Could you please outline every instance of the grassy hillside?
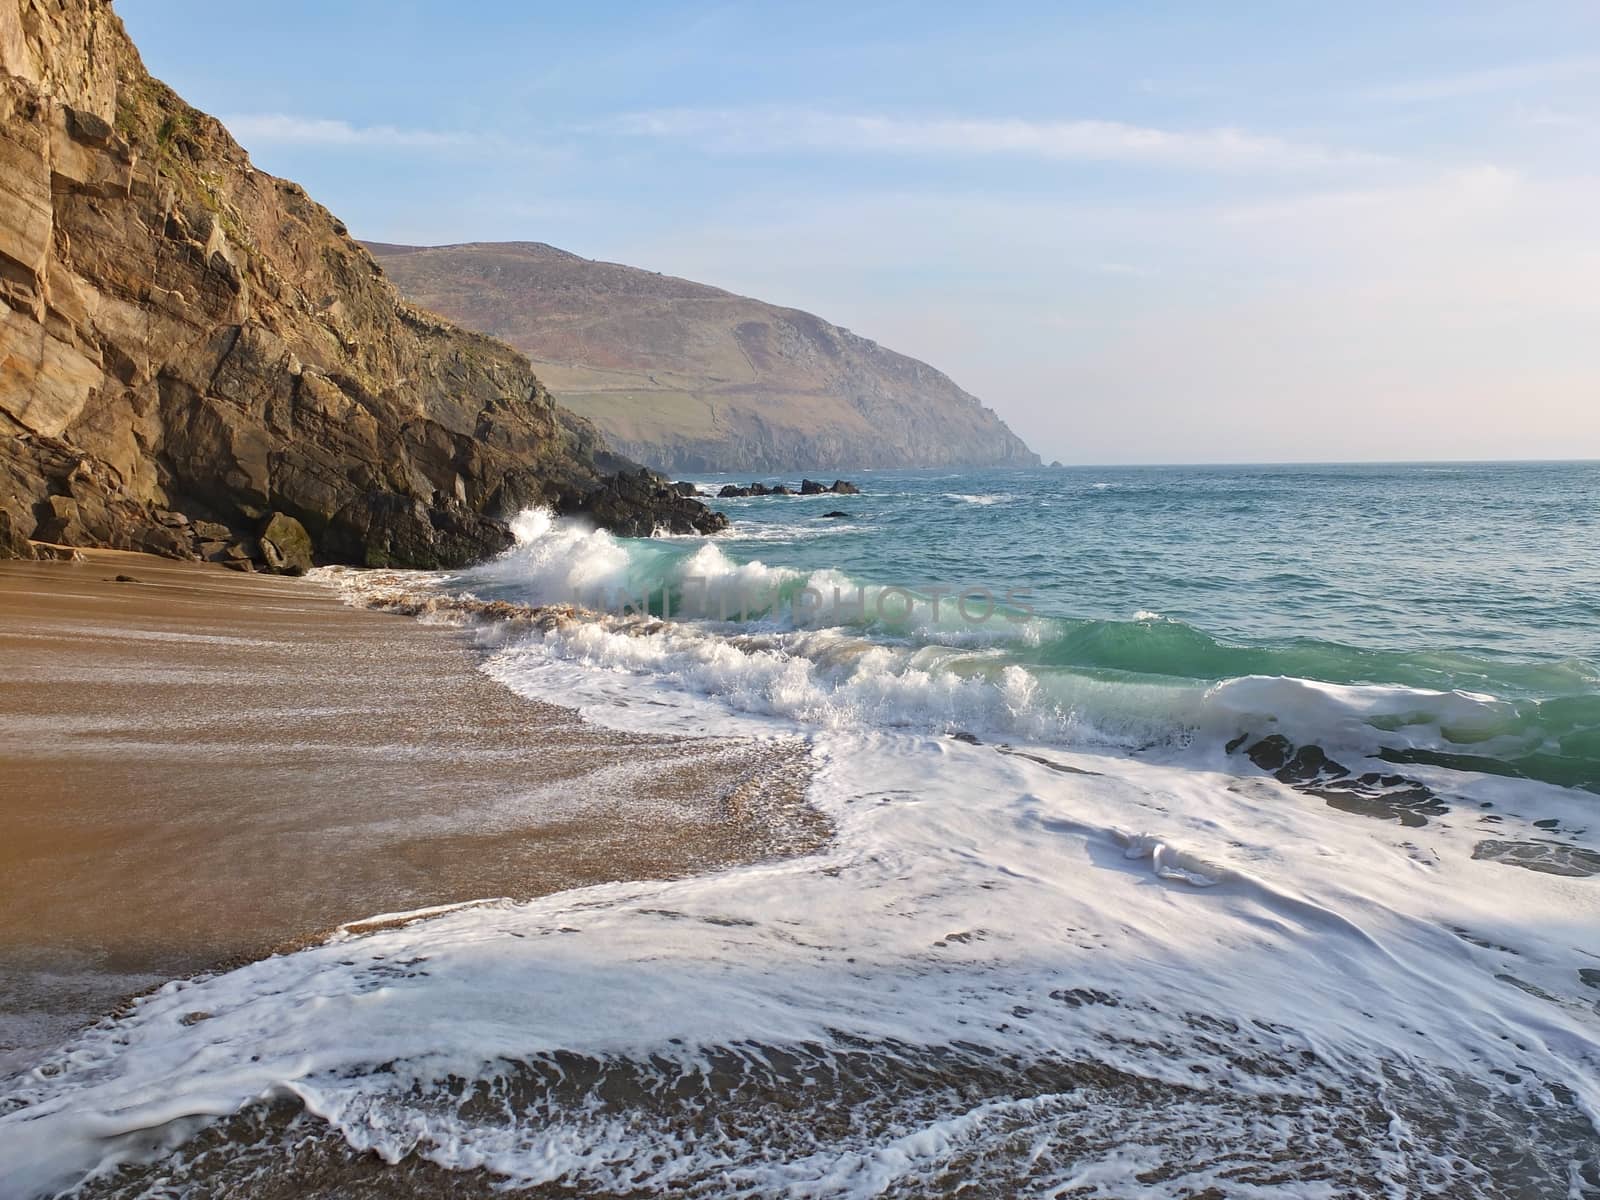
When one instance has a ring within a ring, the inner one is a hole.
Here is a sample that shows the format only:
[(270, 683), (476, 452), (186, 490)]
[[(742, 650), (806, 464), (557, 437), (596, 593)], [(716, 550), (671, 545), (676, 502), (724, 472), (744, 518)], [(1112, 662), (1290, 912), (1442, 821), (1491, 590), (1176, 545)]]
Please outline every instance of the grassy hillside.
[(595, 422), (619, 451), (665, 470), (757, 471), (844, 467), (1034, 465), (1038, 460), (995, 414), (937, 370), (811, 315), (658, 273), (583, 258), (540, 243), (486, 243), (426, 248), (367, 243), (390, 277), (414, 302), (470, 327), (494, 335), (526, 353), (557, 400)]

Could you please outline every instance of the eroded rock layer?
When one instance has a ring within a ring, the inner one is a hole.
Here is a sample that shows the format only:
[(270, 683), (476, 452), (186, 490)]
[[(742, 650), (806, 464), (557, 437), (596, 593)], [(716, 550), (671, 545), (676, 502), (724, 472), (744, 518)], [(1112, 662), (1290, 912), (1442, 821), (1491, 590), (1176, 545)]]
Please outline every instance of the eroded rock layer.
[(503, 521), (528, 504), (546, 503), (560, 511), (618, 510), (625, 531), (714, 529), (722, 519), (608, 453), (594, 427), (558, 407), (519, 353), (406, 304), (343, 224), (295, 184), (257, 170), (221, 124), (151, 78), (106, 0), (0, 0), (0, 533), (0, 552), (24, 553), (29, 540), (194, 554), (197, 541), (173, 538), (171, 513), (224, 528), (217, 541), (250, 547), (277, 513), (301, 524), (319, 559), (428, 566), (457, 564), (498, 550), (511, 540)]

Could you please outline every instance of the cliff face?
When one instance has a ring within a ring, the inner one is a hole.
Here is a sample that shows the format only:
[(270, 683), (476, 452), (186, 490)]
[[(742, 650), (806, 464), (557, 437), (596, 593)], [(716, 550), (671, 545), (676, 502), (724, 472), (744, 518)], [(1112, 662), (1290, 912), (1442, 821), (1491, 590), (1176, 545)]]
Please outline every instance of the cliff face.
[[(0, 0), (0, 527), (0, 547), (26, 547), (24, 539), (157, 550), (179, 556), (231, 543), (234, 557), (257, 554), (253, 538), (274, 511), (302, 522), (321, 558), (371, 563), (456, 564), (499, 549), (510, 540), (500, 519), (535, 501), (573, 512), (616, 490), (601, 471), (632, 465), (610, 457), (593, 427), (558, 408), (525, 359), (497, 341), (461, 330), (402, 301), (364, 248), (298, 186), (256, 170), (222, 125), (150, 77), (106, 0)], [(677, 503), (631, 478), (623, 490), (636, 502), (622, 531), (649, 533), (651, 525), (714, 526), (718, 518), (688, 501)], [(204, 520), (209, 541), (191, 531)]]
[(539, 243), (495, 243), (427, 248), (368, 244), (392, 279), (414, 301), (463, 324), (502, 338), (528, 355), (560, 402), (594, 421), (618, 450), (662, 470), (758, 472), (859, 467), (1036, 466), (1039, 459), (987, 408), (935, 369), (799, 310), (779, 307), (681, 279), (579, 257)]

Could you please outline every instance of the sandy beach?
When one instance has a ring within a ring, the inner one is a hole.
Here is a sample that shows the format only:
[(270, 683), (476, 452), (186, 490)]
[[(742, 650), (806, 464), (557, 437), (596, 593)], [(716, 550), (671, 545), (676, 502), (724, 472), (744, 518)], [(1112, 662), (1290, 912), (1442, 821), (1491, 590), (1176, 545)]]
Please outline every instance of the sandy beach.
[(480, 673), (467, 632), (345, 606), (328, 585), (94, 550), (82, 562), (0, 563), (0, 794), (7, 798), (7, 836), (0, 840), (0, 1063), (6, 1074), (27, 1066), (33, 1053), (159, 983), (288, 949), (368, 917), (484, 898), (529, 897), (593, 882), (678, 875), (814, 845), (822, 829), (803, 801), (806, 762), (799, 747), (734, 739), (678, 739), (599, 730), (566, 710), (521, 699)]

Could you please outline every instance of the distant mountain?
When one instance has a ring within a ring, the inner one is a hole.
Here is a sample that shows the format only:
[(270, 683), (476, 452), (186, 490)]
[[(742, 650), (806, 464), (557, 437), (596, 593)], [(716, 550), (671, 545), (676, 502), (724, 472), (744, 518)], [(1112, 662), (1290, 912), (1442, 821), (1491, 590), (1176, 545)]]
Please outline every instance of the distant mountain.
[(994, 413), (940, 372), (805, 312), (773, 305), (694, 282), (626, 266), (589, 260), (541, 243), (479, 243), (426, 248), (367, 242), (389, 277), (412, 301), (463, 325), (496, 336), (529, 356), (540, 378), (560, 402), (595, 423), (617, 451), (663, 470), (761, 472), (864, 467), (1033, 466), (1040, 460)]

